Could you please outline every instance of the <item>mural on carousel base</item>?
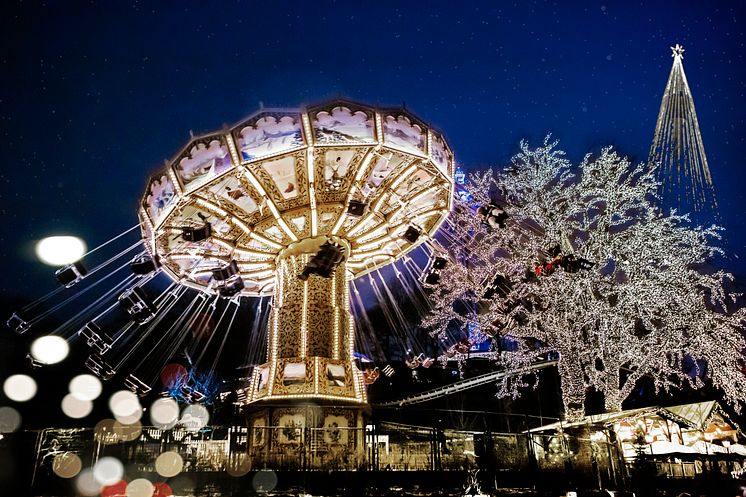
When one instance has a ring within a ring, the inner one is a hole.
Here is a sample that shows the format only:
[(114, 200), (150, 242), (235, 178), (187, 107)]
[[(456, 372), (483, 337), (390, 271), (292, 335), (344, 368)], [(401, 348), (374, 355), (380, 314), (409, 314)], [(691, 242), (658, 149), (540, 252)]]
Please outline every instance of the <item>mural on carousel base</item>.
[(151, 181), (145, 199), (144, 205), (154, 225), (158, 226), (168, 212), (171, 205), (175, 197), (175, 187), (169, 176), (163, 175), (158, 178)]
[(264, 446), (266, 438), (265, 434), (267, 431), (266, 420), (263, 418), (258, 418), (254, 420), (252, 427), (252, 445), (256, 447), (257, 446)]
[(238, 134), (238, 147), (244, 160), (251, 160), (289, 150), (303, 145), (300, 114), (267, 114), (257, 119), (252, 123), (241, 128)]
[(227, 146), (222, 143), (219, 139), (215, 139), (208, 142), (199, 142), (190, 149), (187, 154), (178, 161), (176, 165), (176, 170), (179, 177), (186, 188), (190, 189), (203, 184), (208, 181), (220, 175), (232, 167), (232, 163), (230, 157)]
[(421, 155), (425, 155), (426, 136), (425, 132), (420, 125), (412, 123), (408, 117), (403, 115), (396, 117), (389, 115), (383, 121), (384, 143), (388, 144), (403, 150)]
[(332, 386), (345, 387), (345, 370), (344, 366), (340, 365), (332, 364), (327, 364), (327, 385)]
[(348, 441), (348, 433), (349, 423), (346, 417), (342, 416), (329, 415), (325, 417), (324, 424), (324, 438), (326, 443), (330, 445), (341, 444), (346, 445)]
[(328, 191), (338, 191), (342, 186), (343, 180), (349, 169), (350, 163), (355, 154), (355, 150), (332, 150), (326, 152), (324, 156), (324, 183)]
[(302, 414), (285, 414), (279, 417), (279, 427), (277, 440), (279, 444), (297, 444), (301, 443), (305, 426), (305, 416)]
[(372, 113), (367, 113), (361, 110), (353, 111), (349, 107), (338, 106), (329, 111), (321, 111), (317, 113), (313, 122), (316, 144), (355, 143), (375, 143), (374, 130), (374, 118)]

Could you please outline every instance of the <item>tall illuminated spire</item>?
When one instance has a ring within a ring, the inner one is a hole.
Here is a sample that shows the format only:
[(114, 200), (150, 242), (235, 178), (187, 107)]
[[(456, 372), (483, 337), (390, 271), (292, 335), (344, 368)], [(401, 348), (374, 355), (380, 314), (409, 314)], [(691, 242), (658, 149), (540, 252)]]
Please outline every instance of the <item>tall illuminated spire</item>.
[(658, 165), (657, 175), (661, 185), (661, 193), (663, 202), (683, 213), (690, 212), (694, 214), (710, 214), (717, 219), (717, 202), (697, 118), (693, 99), (682, 64), (684, 48), (677, 43), (672, 49), (673, 64), (662, 100), (649, 157), (649, 163)]

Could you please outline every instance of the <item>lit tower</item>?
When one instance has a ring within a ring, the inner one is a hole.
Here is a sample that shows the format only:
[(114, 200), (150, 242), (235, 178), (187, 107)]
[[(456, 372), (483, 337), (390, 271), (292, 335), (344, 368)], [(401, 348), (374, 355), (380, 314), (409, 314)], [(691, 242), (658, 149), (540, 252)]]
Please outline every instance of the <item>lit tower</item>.
[[(391, 263), (435, 233), (450, 211), (454, 186), (454, 160), (443, 136), (404, 109), (376, 109), (349, 102), (338, 101), (303, 109), (263, 110), (231, 128), (192, 139), (166, 168), (150, 180), (139, 215), (147, 247), (158, 259), (164, 271), (181, 284), (228, 298), (273, 296), (268, 336), (266, 363), (255, 368), (245, 395), (252, 453), (268, 455), (286, 453), (293, 445), (310, 444), (314, 447), (343, 446), (349, 451), (362, 449), (362, 410), (367, 400), (361, 374), (353, 361), (354, 325), (350, 312), (348, 281)], [(336, 435), (332, 437), (310, 429), (334, 427)]]
[(682, 213), (691, 212), (695, 215), (709, 213), (717, 218), (717, 203), (712, 180), (701, 136), (692, 95), (683, 68), (683, 47), (677, 44), (672, 50), (673, 64), (662, 100), (649, 157), (649, 164), (658, 164), (658, 178), (661, 183), (662, 200)]

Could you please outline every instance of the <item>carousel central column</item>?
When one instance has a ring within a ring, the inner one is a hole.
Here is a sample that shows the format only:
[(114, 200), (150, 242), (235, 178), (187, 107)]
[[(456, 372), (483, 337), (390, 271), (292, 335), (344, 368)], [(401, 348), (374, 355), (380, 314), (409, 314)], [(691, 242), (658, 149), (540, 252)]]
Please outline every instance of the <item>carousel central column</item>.
[(285, 453), (294, 446), (301, 451), (314, 447), (314, 454), (321, 450), (328, 458), (333, 454), (355, 455), (363, 449), (363, 426), (362, 412), (366, 402), (366, 395), (360, 372), (354, 364), (352, 352), (354, 344), (353, 323), (350, 313), (349, 284), (345, 261), (340, 262), (327, 277), (314, 274), (304, 275), (304, 271), (326, 237), (303, 240), (281, 252), (277, 260), (277, 278), (268, 335), (267, 362), (258, 368), (252, 378), (249, 405), (252, 451), (267, 454)]

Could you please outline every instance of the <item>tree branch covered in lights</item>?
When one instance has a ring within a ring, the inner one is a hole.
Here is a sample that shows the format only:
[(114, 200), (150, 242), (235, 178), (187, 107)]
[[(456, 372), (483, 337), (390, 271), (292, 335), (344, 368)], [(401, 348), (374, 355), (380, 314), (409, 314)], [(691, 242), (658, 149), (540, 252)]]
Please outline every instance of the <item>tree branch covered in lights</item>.
[[(739, 412), (746, 392), (746, 375), (741, 371), (746, 345), (743, 334), (746, 309), (734, 310), (736, 295), (725, 290), (733, 276), (723, 271), (706, 271), (705, 263), (721, 251), (710, 243), (719, 237), (719, 227), (689, 227), (688, 218), (673, 211), (666, 217), (657, 206), (655, 172), (643, 165), (634, 166), (607, 147), (596, 157), (588, 156), (574, 169), (554, 143), (544, 142), (543, 146), (531, 150), (525, 142), (507, 170), (473, 173), (466, 185), (466, 201), (459, 201), (442, 233), (452, 262), (441, 273), (441, 284), (431, 286), (434, 308), (423, 324), (442, 336), (454, 326), (477, 330), (495, 341), (494, 359), (503, 367), (518, 374), (499, 383), (498, 395), (517, 395), (526, 382), (520, 369), (548, 357), (557, 357), (566, 417), (573, 419), (583, 416), (585, 396), (592, 391), (603, 392), (606, 410), (618, 410), (642, 377), (652, 378), (657, 389), (679, 388), (685, 384), (698, 389), (708, 381), (723, 391), (723, 398)], [(490, 216), (505, 209), (499, 224)]]

